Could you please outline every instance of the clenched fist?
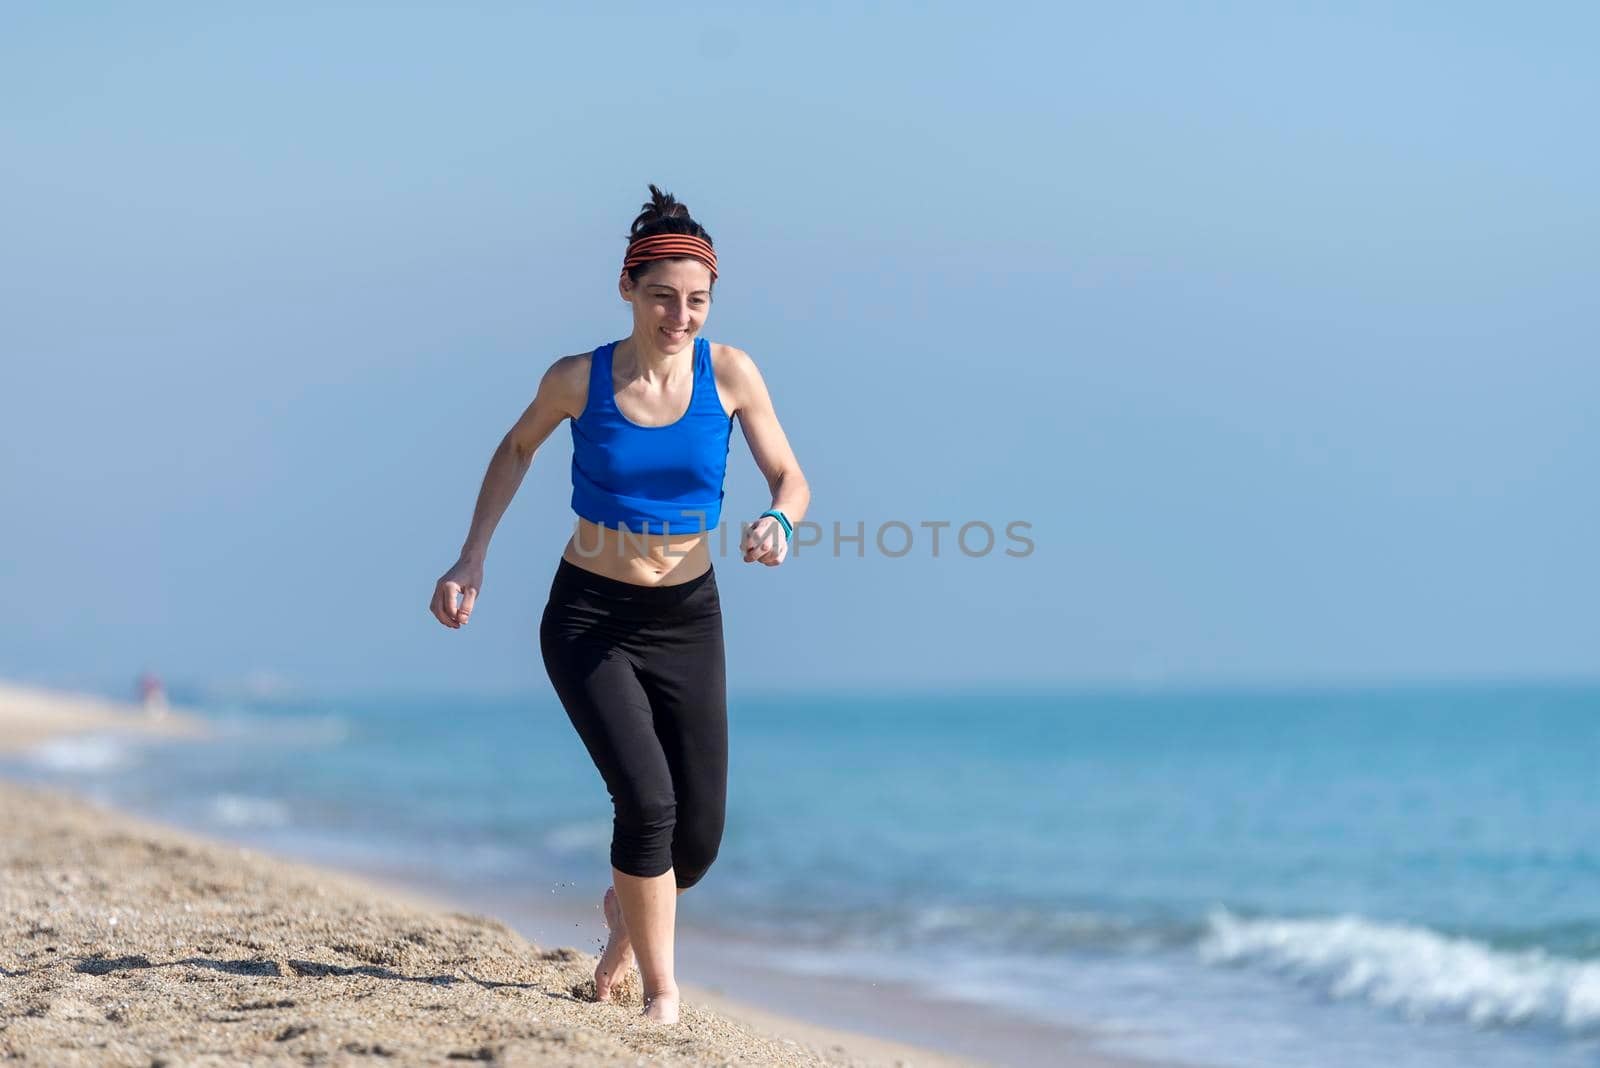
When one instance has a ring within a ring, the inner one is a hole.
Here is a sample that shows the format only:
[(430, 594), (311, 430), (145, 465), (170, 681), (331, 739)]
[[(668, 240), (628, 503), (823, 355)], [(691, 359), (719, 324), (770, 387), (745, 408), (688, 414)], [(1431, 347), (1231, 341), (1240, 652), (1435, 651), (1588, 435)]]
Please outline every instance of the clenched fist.
[(429, 608), (430, 612), (445, 626), (458, 629), (467, 623), (481, 585), (483, 576), (483, 564), (477, 560), (461, 559), (438, 580)]
[(764, 516), (747, 528), (742, 538), (741, 547), (744, 562), (760, 562), (769, 566), (776, 566), (782, 563), (787, 554), (789, 545), (779, 521), (773, 516)]

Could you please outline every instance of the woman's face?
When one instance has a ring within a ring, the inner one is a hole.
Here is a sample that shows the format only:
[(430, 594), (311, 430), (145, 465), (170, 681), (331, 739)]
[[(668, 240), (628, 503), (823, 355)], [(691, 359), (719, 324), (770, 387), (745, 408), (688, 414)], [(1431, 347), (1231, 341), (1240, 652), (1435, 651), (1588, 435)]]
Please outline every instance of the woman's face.
[(625, 276), (620, 281), (623, 299), (633, 305), (634, 335), (645, 340), (658, 351), (670, 353), (681, 351), (698, 333), (708, 314), (711, 300), (711, 278), (709, 268), (696, 259), (673, 259), (651, 262), (637, 285)]

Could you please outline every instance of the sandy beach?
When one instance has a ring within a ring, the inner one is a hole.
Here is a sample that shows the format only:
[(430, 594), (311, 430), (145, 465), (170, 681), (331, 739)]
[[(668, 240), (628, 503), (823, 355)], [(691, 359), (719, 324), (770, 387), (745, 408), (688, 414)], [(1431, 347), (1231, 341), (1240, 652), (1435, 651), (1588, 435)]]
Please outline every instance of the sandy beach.
[[(0, 782), (0, 1055), (23, 1063), (57, 1065), (183, 1065), (388, 1063), (794, 1065), (954, 1066), (1018, 1061), (951, 1055), (862, 1033), (821, 1026), (726, 995), (741, 980), (736, 949), (723, 948), (717, 973), (728, 981), (716, 989), (680, 981), (684, 999), (681, 1023), (665, 1028), (643, 1018), (636, 971), (611, 1004), (590, 1001), (596, 956), (567, 944), (531, 942), (501, 920), (464, 912), (423, 893), (287, 860), (146, 821), (49, 790)], [(47, 741), (56, 725), (67, 731), (149, 731), (176, 736), (199, 732), (204, 725), (177, 712), (151, 721), (126, 706), (7, 685), (0, 692), (0, 736), (10, 748)], [(1065, 1049), (1041, 1062), (1084, 1068), (1108, 1068), (1133, 1062)], [(833, 984), (837, 1002), (857, 1004), (864, 1024), (876, 1018), (865, 985)], [(884, 990), (882, 1006), (902, 1031), (916, 1027), (916, 1014)], [(979, 1037), (995, 1022), (978, 1014), (967, 1022)], [(985, 1047), (970, 1034), (962, 1048)]]
[(199, 736), (205, 729), (204, 721), (175, 709), (154, 715), (137, 706), (110, 701), (95, 695), (66, 693), (0, 680), (0, 752), (15, 752), (58, 737), (92, 733), (122, 733), (174, 738)]

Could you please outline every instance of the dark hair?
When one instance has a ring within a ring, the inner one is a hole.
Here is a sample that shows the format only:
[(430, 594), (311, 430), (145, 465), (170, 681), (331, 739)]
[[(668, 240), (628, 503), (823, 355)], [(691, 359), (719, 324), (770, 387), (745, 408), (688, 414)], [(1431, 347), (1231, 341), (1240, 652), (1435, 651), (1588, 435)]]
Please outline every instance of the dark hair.
[[(651, 200), (643, 204), (641, 211), (633, 221), (628, 239), (630, 244), (640, 238), (669, 233), (692, 235), (701, 238), (714, 248), (714, 243), (709, 233), (691, 217), (688, 208), (669, 193), (662, 191), (653, 182), (649, 185)], [(651, 261), (629, 268), (627, 273), (635, 284), (652, 265)]]

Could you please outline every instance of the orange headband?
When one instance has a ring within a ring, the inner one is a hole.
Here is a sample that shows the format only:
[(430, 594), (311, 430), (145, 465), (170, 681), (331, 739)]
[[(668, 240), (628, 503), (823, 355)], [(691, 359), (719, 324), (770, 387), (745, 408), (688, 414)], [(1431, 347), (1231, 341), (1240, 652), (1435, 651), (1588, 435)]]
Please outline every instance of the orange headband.
[(667, 233), (654, 235), (636, 240), (629, 245), (622, 270), (623, 274), (636, 265), (655, 260), (688, 257), (694, 258), (704, 263), (709, 269), (713, 283), (717, 276), (717, 264), (715, 252), (703, 238), (685, 234)]

